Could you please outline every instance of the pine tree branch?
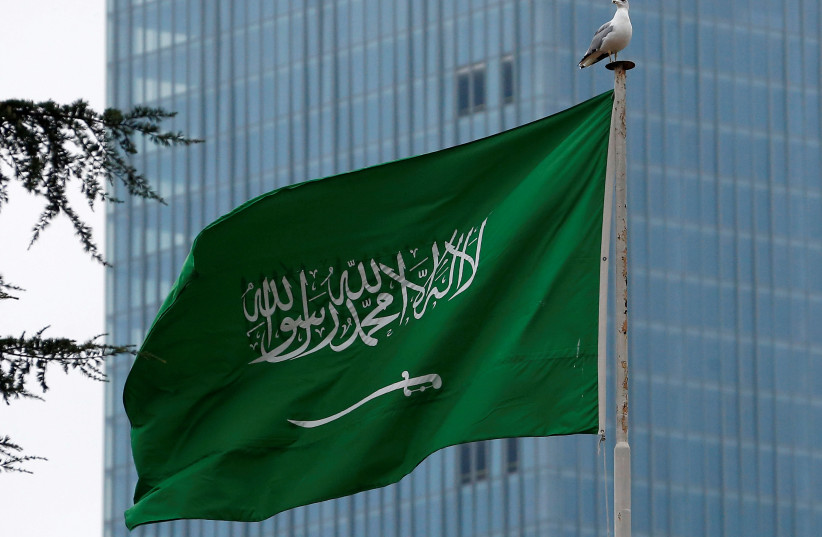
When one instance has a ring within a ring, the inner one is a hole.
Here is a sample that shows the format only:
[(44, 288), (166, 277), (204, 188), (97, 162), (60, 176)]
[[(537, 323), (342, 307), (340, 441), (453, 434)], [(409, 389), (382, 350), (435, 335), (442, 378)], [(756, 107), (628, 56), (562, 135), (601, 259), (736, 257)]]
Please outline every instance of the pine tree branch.
[(43, 399), (40, 395), (31, 390), (31, 381), (35, 380), (42, 394), (48, 390), (46, 376), (48, 369), (56, 367), (62, 369), (65, 373), (74, 370), (93, 380), (106, 381), (106, 376), (103, 370), (104, 360), (108, 357), (126, 353), (135, 354), (133, 346), (120, 346), (98, 343), (100, 335), (82, 343), (66, 338), (43, 338), (44, 328), (29, 338), (25, 333), (18, 337), (0, 337), (0, 395), (8, 405), (12, 399), (21, 398)]
[[(71, 370), (77, 370), (83, 375), (94, 380), (105, 381), (106, 376), (102, 368), (106, 357), (124, 353), (134, 353), (133, 347), (107, 345), (95, 342), (101, 335), (82, 343), (67, 338), (43, 338), (44, 328), (32, 337), (21, 336), (0, 338), (0, 392), (6, 405), (16, 398), (43, 399), (40, 395), (29, 389), (34, 380), (43, 394), (48, 390), (47, 372), (50, 367), (57, 367), (67, 373)], [(10, 436), (0, 436), (0, 472), (33, 473), (22, 466), (28, 462), (47, 459), (42, 457), (24, 454), (22, 447), (11, 441)]]
[[(44, 328), (32, 337), (27, 337), (25, 333), (18, 337), (0, 337), (0, 394), (7, 405), (15, 398), (44, 400), (42, 396), (34, 391), (39, 388), (40, 393), (45, 393), (49, 388), (47, 381), (47, 370), (57, 367), (65, 373), (74, 370), (93, 380), (108, 381), (103, 369), (105, 359), (111, 356), (127, 353), (136, 354), (132, 346), (120, 346), (97, 343), (99, 336), (82, 343), (66, 338), (43, 338)], [(12, 442), (8, 436), (0, 436), (0, 472), (10, 472), (31, 473), (23, 464), (36, 460), (47, 460), (43, 457), (23, 454), (23, 448)], [(36, 388), (30, 388), (34, 384)]]
[(16, 180), (29, 192), (43, 199), (45, 206), (32, 230), (32, 244), (60, 213), (68, 217), (84, 250), (101, 263), (106, 264), (92, 235), (92, 230), (80, 217), (68, 200), (68, 190), (71, 184), (76, 184), (92, 209), (99, 202), (120, 202), (107, 187), (121, 184), (129, 195), (164, 202), (148, 180), (128, 159), (137, 153), (136, 137), (143, 137), (150, 143), (161, 147), (186, 146), (203, 141), (187, 137), (180, 132), (161, 132), (160, 124), (176, 115), (159, 108), (137, 106), (127, 113), (110, 107), (101, 114), (92, 109), (82, 99), (64, 106), (50, 101), (5, 100), (0, 103), (0, 210), (8, 201), (8, 184)]
[[(95, 260), (107, 265), (93, 238), (92, 230), (69, 201), (69, 190), (77, 188), (91, 209), (101, 202), (121, 202), (114, 195), (112, 187), (122, 186), (129, 195), (164, 202), (148, 180), (130, 161), (137, 152), (137, 138), (160, 147), (185, 146), (201, 142), (177, 132), (161, 131), (160, 124), (176, 115), (160, 108), (138, 107), (126, 112), (111, 108), (99, 114), (81, 100), (65, 105), (50, 101), (0, 100), (0, 211), (9, 201), (9, 185), (16, 181), (28, 192), (43, 200), (44, 206), (32, 230), (31, 245), (59, 214), (63, 214), (69, 219), (82, 247)], [(68, 338), (46, 338), (42, 329), (33, 336), (0, 337), (0, 395), (6, 404), (17, 398), (40, 399), (48, 389), (47, 372), (57, 367), (67, 373), (72, 369), (93, 380), (105, 381), (104, 362), (107, 357), (125, 353), (136, 354), (132, 346), (107, 345), (99, 342), (101, 335), (83, 343)], [(20, 465), (42, 457), (23, 455), (22, 448), (5, 436), (0, 436), (0, 471), (29, 472)], [(0, 277), (0, 300), (17, 299), (16, 292), (23, 290)]]
[(13, 295), (9, 294), (9, 291), (23, 291), (23, 289), (10, 283), (7, 282), (6, 283), (1, 273), (0, 276), (0, 300), (9, 299), (18, 300), (18, 297)]
[(12, 441), (9, 436), (0, 436), (0, 472), (8, 472), (29, 473), (33, 473), (19, 465), (35, 460), (48, 460), (43, 457), (27, 455), (22, 454), (23, 448)]

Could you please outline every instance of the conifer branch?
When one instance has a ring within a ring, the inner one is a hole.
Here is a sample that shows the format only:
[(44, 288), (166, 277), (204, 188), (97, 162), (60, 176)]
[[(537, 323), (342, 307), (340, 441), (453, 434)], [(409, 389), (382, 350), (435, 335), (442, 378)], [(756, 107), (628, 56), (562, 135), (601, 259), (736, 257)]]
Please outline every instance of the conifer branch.
[[(114, 196), (114, 186), (121, 185), (130, 196), (164, 202), (144, 174), (132, 164), (131, 159), (137, 152), (136, 138), (140, 137), (159, 147), (186, 146), (203, 141), (187, 137), (179, 132), (161, 131), (160, 124), (176, 115), (159, 108), (137, 106), (127, 113), (110, 107), (100, 114), (82, 100), (63, 106), (52, 101), (38, 102), (12, 99), (0, 102), (0, 211), (9, 201), (9, 185), (15, 180), (28, 192), (43, 200), (44, 206), (32, 230), (31, 245), (59, 214), (63, 214), (69, 219), (82, 247), (94, 260), (107, 265), (93, 238), (91, 227), (84, 221), (69, 200), (69, 189), (78, 189), (92, 210), (99, 202), (122, 202)], [(72, 339), (44, 337), (45, 327), (32, 336), (27, 335), (0, 337), (0, 396), (6, 404), (18, 398), (40, 399), (48, 389), (47, 372), (57, 367), (65, 372), (76, 371), (92, 380), (105, 381), (104, 364), (106, 358), (126, 353), (135, 354), (134, 347), (102, 344), (99, 335), (83, 343)], [(8, 437), (0, 435), (0, 471), (30, 473), (23, 464), (43, 457), (23, 455), (23, 449)], [(18, 300), (17, 293), (24, 290), (5, 281), (0, 274), (0, 300)]]
[(161, 132), (160, 123), (177, 115), (159, 108), (138, 106), (126, 113), (110, 107), (101, 114), (93, 110), (85, 101), (79, 100), (65, 106), (50, 101), (5, 100), (0, 102), (0, 170), (0, 211), (8, 201), (8, 185), (15, 179), (29, 192), (44, 199), (45, 206), (32, 230), (32, 245), (59, 214), (67, 216), (84, 250), (96, 260), (106, 264), (88, 226), (68, 201), (68, 187), (75, 183), (91, 208), (98, 202), (119, 202), (108, 187), (118, 183), (124, 186), (129, 195), (164, 202), (148, 180), (128, 159), (137, 152), (136, 137), (143, 136), (151, 143), (162, 147), (185, 146), (203, 141), (187, 137), (180, 132)]
[(10, 436), (0, 436), (0, 472), (14, 472), (31, 474), (32, 472), (19, 465), (35, 460), (47, 460), (43, 457), (27, 455), (22, 454), (23, 448), (17, 444), (11, 441)]

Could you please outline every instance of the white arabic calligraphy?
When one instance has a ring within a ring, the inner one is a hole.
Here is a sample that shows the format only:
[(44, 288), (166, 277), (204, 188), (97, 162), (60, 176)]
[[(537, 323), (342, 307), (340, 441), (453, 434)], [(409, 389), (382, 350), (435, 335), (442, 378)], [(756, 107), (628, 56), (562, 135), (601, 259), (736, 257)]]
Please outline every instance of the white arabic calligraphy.
[[(329, 417), (318, 420), (311, 420), (305, 421), (288, 419), (289, 422), (295, 425), (306, 428), (312, 428), (324, 425), (334, 421), (348, 414), (368, 402), (376, 398), (397, 390), (402, 390), (405, 396), (409, 397), (416, 392), (422, 392), (429, 388), (438, 389), (442, 386), (441, 377), (437, 374), (431, 374), (410, 378), (408, 371), (402, 371), (403, 380), (396, 382), (378, 390), (351, 406)], [(419, 386), (416, 390), (412, 388)]]
[[(346, 260), (341, 268), (332, 266), (301, 270), (294, 283), (286, 276), (265, 278), (258, 284), (249, 281), (241, 297), (243, 315), (247, 322), (249, 346), (260, 353), (251, 363), (267, 362), (274, 363), (301, 358), (326, 348), (339, 353), (359, 341), (368, 346), (377, 346), (379, 337), (390, 337), (394, 331), (389, 325), (406, 326), (411, 318), (419, 319), (442, 299), (452, 300), (467, 290), (473, 281), (479, 268), (481, 246), (487, 218), (478, 226), (460, 234), (456, 229), (448, 241), (431, 244), (429, 256), (417, 262), (417, 248), (397, 252), (395, 264), (387, 259), (385, 263), (372, 259), (366, 261)], [(413, 267), (407, 270), (404, 256), (411, 254)]]

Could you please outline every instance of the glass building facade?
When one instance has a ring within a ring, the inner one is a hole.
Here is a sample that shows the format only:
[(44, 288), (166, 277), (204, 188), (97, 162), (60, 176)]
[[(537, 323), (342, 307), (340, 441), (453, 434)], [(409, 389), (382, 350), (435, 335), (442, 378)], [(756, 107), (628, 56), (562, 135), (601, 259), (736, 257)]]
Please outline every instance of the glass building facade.
[[(634, 535), (814, 535), (822, 526), (822, 381), (822, 308), (821, 7), (815, 0), (663, 0), (632, 5), (634, 40), (622, 56), (639, 64), (628, 76), (629, 141), (631, 427)], [(207, 223), (253, 196), (284, 185), (459, 144), (551, 114), (612, 87), (612, 75), (599, 64), (580, 72), (576, 66), (595, 29), (612, 15), (613, 5), (603, 0), (108, 0), (108, 100), (110, 106), (157, 105), (179, 113), (170, 126), (207, 141), (186, 149), (142, 148), (135, 162), (152, 178), (167, 206), (133, 199), (108, 207), (107, 220), (107, 325), (112, 343), (139, 343), (181, 267), (194, 235)], [(584, 536), (605, 534), (611, 485), (610, 439), (606, 473), (592, 437), (505, 440), (461, 446), (436, 453), (397, 485), (286, 512), (261, 523), (179, 521), (141, 527), (133, 534), (151, 536)], [(136, 479), (129, 448), (129, 427), (120, 399), (131, 359), (123, 357), (109, 363), (105, 423), (105, 536), (126, 535), (122, 513), (130, 504)]]

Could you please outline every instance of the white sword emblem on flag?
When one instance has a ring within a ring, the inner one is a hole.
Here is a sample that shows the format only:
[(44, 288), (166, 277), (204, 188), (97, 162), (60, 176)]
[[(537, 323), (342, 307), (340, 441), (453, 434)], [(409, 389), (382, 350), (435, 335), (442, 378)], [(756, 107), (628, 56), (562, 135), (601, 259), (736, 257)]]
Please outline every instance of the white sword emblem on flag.
[[(323, 419), (303, 421), (287, 419), (287, 421), (298, 426), (306, 428), (314, 428), (334, 421), (348, 414), (368, 402), (378, 397), (397, 390), (402, 390), (405, 396), (409, 397), (416, 392), (422, 392), (429, 388), (438, 389), (442, 386), (442, 382), (441, 377), (437, 374), (429, 374), (416, 377), (410, 378), (408, 371), (402, 371), (403, 380), (396, 382), (378, 390), (351, 406), (333, 415)], [(417, 385), (419, 388), (414, 389)]]

